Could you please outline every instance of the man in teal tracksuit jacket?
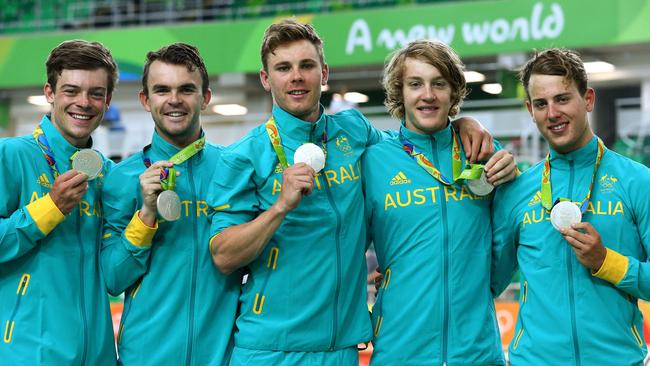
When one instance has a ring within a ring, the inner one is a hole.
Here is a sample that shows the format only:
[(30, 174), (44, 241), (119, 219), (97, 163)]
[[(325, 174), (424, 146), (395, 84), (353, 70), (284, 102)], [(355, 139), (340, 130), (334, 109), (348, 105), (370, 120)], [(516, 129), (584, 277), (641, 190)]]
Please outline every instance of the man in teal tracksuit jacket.
[[(356, 345), (370, 340), (371, 332), (366, 302), (366, 268), (363, 260), (365, 251), (365, 229), (361, 188), (359, 159), (368, 144), (378, 142), (381, 136), (358, 111), (351, 110), (332, 115), (324, 114), (321, 106), (318, 121), (309, 123), (295, 117), (276, 105), (272, 111), (289, 164), (293, 163), (293, 152), (304, 142), (322, 143), (323, 133), (327, 127), (327, 161), (322, 173), (316, 177), (313, 191), (302, 199), (299, 206), (286, 215), (283, 222), (257, 257), (248, 266), (250, 273), (241, 297), (241, 314), (237, 320), (236, 353), (241, 354), (249, 350), (315, 352), (351, 350), (352, 355), (338, 359), (327, 358), (319, 359), (326, 364), (349, 364), (350, 359), (357, 362)], [(260, 211), (269, 211), (281, 192), (283, 171), (267, 134), (264, 124), (253, 130), (244, 138), (223, 151), (220, 163), (223, 178), (214, 182), (216, 189), (210, 194), (208, 204), (223, 207), (213, 218), (211, 233), (218, 234), (228, 227), (253, 220)], [(307, 362), (297, 356), (286, 358), (287, 364)], [(238, 355), (233, 361), (244, 363)]]
[[(253, 130), (241, 140), (223, 151), (219, 164), (220, 179), (216, 179), (207, 204), (217, 210), (212, 222), (210, 246), (215, 263), (225, 274), (245, 266), (251, 272), (244, 286), (231, 365), (262, 364), (279, 364), (358, 365), (357, 344), (371, 339), (371, 327), (366, 305), (365, 228), (359, 164), (360, 156), (367, 147), (381, 140), (382, 136), (359, 112), (353, 110), (331, 115), (324, 114), (320, 104), (321, 88), (327, 81), (328, 69), (323, 59), (322, 42), (312, 26), (286, 20), (267, 28), (263, 42), (261, 80), (266, 90), (271, 92), (274, 102), (271, 119)], [(304, 142), (311, 142), (321, 147), (326, 156), (325, 168), (318, 174), (304, 163), (293, 164), (294, 151)], [(473, 147), (481, 146), (481, 142), (474, 140)]]
[[(237, 307), (241, 277), (223, 275), (213, 266), (208, 248), (210, 208), (206, 202), (207, 192), (222, 148), (205, 142), (200, 123), (200, 112), (206, 108), (211, 98), (207, 72), (197, 49), (185, 44), (173, 44), (148, 54), (143, 77), (143, 89), (140, 96), (143, 105), (151, 114), (156, 126), (151, 145), (116, 166), (106, 180), (104, 195), (106, 218), (101, 258), (108, 288), (114, 296), (125, 291), (125, 304), (117, 339), (121, 365), (227, 365), (232, 347), (232, 333)], [(156, 221), (156, 200), (162, 190), (160, 168), (166, 168), (169, 173), (179, 172), (174, 189), (180, 199), (180, 218), (175, 221)]]
[[(372, 365), (504, 365), (504, 361), (489, 283), (491, 250), (491, 229), (490, 210), (492, 195), (479, 196), (472, 193), (463, 179), (454, 179), (466, 161), (457, 135), (447, 117), (456, 115), (466, 91), (462, 62), (451, 48), (439, 42), (415, 41), (394, 53), (385, 68), (383, 84), (386, 91), (386, 104), (393, 116), (402, 120), (402, 126), (393, 136), (369, 148), (362, 159), (362, 173), (369, 233), (375, 247), (380, 268), (384, 276), (372, 313), (374, 332)], [(516, 171), (512, 156), (500, 150), (486, 165), (490, 182), (499, 184), (514, 177)], [(405, 146), (421, 156), (406, 151)], [(422, 168), (426, 161), (431, 169)]]
[[(637, 304), (640, 299), (650, 300), (650, 265), (647, 254), (650, 250), (650, 201), (647, 194), (650, 183), (650, 172), (648, 168), (608, 150), (592, 132), (587, 121), (587, 113), (594, 108), (594, 90), (587, 87), (587, 79), (582, 62), (576, 54), (566, 50), (550, 49), (534, 56), (523, 69), (521, 77), (528, 96), (526, 104), (543, 137), (548, 141), (550, 152), (548, 158), (526, 171), (515, 181), (497, 193), (494, 202), (494, 256), (492, 285), (495, 295), (503, 290), (518, 264), (521, 281), (520, 309), (514, 337), (508, 351), (511, 365), (642, 365), (647, 351), (642, 333), (643, 319)], [(566, 199), (581, 207), (583, 221), (559, 232), (552, 226), (549, 210), (558, 199)]]
[(101, 156), (103, 167), (97, 178), (89, 181), (87, 175), (71, 169), (71, 158), (79, 149), (92, 147), (91, 133), (99, 124), (108, 106), (117, 77), (117, 67), (109, 51), (97, 42), (67, 41), (53, 49), (46, 64), (48, 79), (44, 89), (46, 98), (52, 106), (52, 113), (43, 117), (32, 135), (0, 140), (0, 286), (0, 312), (3, 340), (0, 344), (0, 364), (7, 365), (114, 365), (116, 361), (109, 304), (103, 279), (99, 269), (98, 257), (102, 215), (100, 196), (102, 181), (113, 163)]

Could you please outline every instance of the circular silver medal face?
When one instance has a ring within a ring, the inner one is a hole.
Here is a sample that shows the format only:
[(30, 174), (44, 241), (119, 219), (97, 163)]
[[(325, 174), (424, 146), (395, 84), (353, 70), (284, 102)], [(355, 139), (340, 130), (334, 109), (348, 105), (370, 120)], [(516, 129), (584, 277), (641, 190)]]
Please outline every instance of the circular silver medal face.
[(297, 148), (294, 155), (294, 164), (301, 163), (301, 162), (305, 163), (311, 167), (317, 172), (321, 171), (325, 166), (325, 156), (322, 149), (315, 144), (311, 143), (306, 143)]
[(557, 230), (570, 227), (572, 224), (579, 223), (582, 217), (582, 213), (576, 204), (568, 201), (562, 201), (553, 206), (550, 214), (553, 227)]
[(157, 202), (157, 207), (158, 213), (164, 220), (169, 221), (174, 221), (180, 219), (181, 209), (181, 203), (179, 197), (175, 191), (165, 190), (158, 195)]
[(75, 155), (72, 161), (72, 169), (76, 170), (87, 175), (89, 180), (96, 179), (103, 167), (103, 162), (101, 157), (99, 153), (92, 149), (82, 149)]
[(479, 179), (467, 180), (465, 182), (471, 192), (479, 196), (485, 196), (489, 194), (493, 191), (494, 187), (492, 184), (487, 181), (487, 177), (485, 171), (482, 171), (481, 175)]

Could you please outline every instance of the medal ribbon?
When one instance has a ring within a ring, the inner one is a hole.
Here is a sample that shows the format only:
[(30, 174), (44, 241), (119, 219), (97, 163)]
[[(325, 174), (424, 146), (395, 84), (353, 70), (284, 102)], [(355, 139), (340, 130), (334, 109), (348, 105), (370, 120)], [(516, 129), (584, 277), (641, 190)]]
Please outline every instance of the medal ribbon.
[[(175, 165), (180, 164), (186, 161), (203, 149), (205, 146), (205, 135), (196, 140), (171, 157), (169, 161)], [(176, 169), (165, 167), (161, 169), (160, 179), (163, 190), (175, 190), (176, 182)], [(145, 156), (144, 159), (144, 164), (147, 168), (151, 166), (151, 160)]]
[[(542, 175), (541, 188), (541, 198), (543, 207), (549, 212), (555, 204), (560, 201), (568, 200), (569, 199), (560, 198), (554, 203), (552, 199), (552, 192), (550, 176), (551, 172), (550, 157), (550, 152), (545, 159)], [(585, 213), (589, 202), (598, 169), (605, 151), (605, 146), (602, 140), (598, 137), (598, 146), (595, 165), (589, 189), (585, 198), (580, 205), (580, 209), (583, 214)]]
[[(266, 123), (265, 122), (265, 127), (270, 141), (277, 156), (280, 164), (283, 170), (289, 167), (288, 163), (284, 149), (281, 143), (281, 138), (275, 120), (272, 115)], [(320, 146), (324, 154), (326, 160), (327, 158), (327, 149), (326, 145), (327, 141), (327, 119), (325, 125), (321, 139), (321, 146)]]
[(413, 144), (400, 132), (399, 138), (405, 152), (421, 167), (434, 178), (444, 185), (451, 185), (459, 179), (467, 179), (469, 180), (478, 179), (482, 173), (483, 165), (477, 164), (466, 164), (465, 168), (461, 173), (460, 145), (454, 129), (451, 129), (452, 137), (452, 152), (451, 156), (452, 160), (452, 176), (453, 180), (450, 180), (441, 173), (426, 157), (423, 153), (418, 152)]
[(50, 167), (54, 177), (56, 179), (60, 174), (56, 166), (56, 163), (53, 151), (51, 149), (48, 141), (40, 125), (35, 128), (32, 134), (37, 144), (43, 153), (45, 158), (47, 162)]

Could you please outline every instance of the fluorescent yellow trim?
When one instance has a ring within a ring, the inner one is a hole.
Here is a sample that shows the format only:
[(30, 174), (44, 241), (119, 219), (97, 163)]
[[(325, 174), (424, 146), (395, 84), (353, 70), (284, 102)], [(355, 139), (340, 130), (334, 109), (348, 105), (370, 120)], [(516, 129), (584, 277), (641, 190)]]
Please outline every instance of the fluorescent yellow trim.
[(230, 208), (230, 205), (228, 204), (223, 204), (225, 205), (221, 205), (214, 208), (215, 211), (220, 211)]
[[(262, 295), (261, 297), (261, 301), (259, 295), (261, 294), (257, 293), (256, 292), (255, 301), (253, 305), (253, 313), (258, 315), (261, 314), (263, 307), (265, 299), (265, 295)], [(260, 301), (258, 305), (258, 301), (259, 299)]]
[(390, 268), (385, 271), (385, 275), (383, 283), (381, 287), (382, 287), (385, 289), (387, 289), (388, 285), (389, 285), (392, 274), (392, 272)]
[(518, 346), (518, 344), (522, 335), (523, 335), (523, 326), (519, 331), (515, 339), (515, 341), (513, 345), (513, 350), (516, 350)]
[(112, 236), (112, 233), (107, 233), (103, 235), (102, 238), (102, 239), (106, 239)]
[(119, 331), (117, 337), (117, 343), (119, 344), (121, 343), (122, 335), (124, 328), (124, 323), (120, 324)]
[(601, 267), (597, 272), (593, 273), (593, 276), (600, 278), (616, 285), (624, 278), (627, 272), (629, 262), (628, 258), (613, 250), (607, 248), (607, 251), (605, 259)]
[(21, 278), (17, 289), (16, 295), (18, 295), (21, 291), (21, 287), (22, 289), (22, 295), (24, 296), (29, 283), (31, 277), (29, 274), (25, 273)]
[(522, 294), (522, 303), (525, 303), (527, 299), (527, 294), (528, 290), (527, 281), (524, 281), (524, 290)]
[(6, 326), (4, 336), (4, 342), (6, 343), (10, 343), (12, 338), (13, 331), (15, 324), (15, 322), (13, 321), (9, 322), (9, 320), (6, 321)]
[(213, 257), (216, 253), (216, 250), (214, 246), (215, 240), (216, 242), (216, 237), (221, 234), (221, 232), (217, 234), (216, 234), (210, 239), (209, 244), (209, 250), (212, 256), (213, 254)]
[(279, 249), (278, 247), (274, 247), (270, 250), (267, 267), (272, 269), (275, 270), (277, 265), (277, 261), (279, 254)]
[(65, 216), (56, 205), (48, 192), (48, 194), (25, 206), (27, 210), (39, 229), (43, 234), (48, 235), (58, 224), (64, 220)]
[(374, 331), (374, 335), (377, 336), (378, 336), (383, 321), (383, 317), (381, 316), (379, 316), (375, 325)]
[(634, 337), (639, 347), (643, 347), (643, 342), (641, 337), (635, 325), (633, 325), (633, 327), (631, 329)]
[(139, 247), (147, 247), (151, 246), (152, 240), (158, 228), (158, 223), (157, 221), (154, 227), (150, 227), (143, 223), (139, 217), (139, 211), (136, 212), (127, 226), (125, 231), (125, 235), (127, 239), (130, 243)]
[(133, 298), (135, 298), (136, 297), (138, 293), (140, 288), (141, 288), (142, 280), (140, 280), (140, 283), (139, 281), (138, 285), (133, 292), (131, 296)]

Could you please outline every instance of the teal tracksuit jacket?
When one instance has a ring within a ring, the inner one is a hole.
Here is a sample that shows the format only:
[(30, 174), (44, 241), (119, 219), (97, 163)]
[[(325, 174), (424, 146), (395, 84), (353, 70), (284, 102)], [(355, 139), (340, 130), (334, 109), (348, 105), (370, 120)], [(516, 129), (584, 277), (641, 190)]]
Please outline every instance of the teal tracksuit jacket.
[[(79, 205), (65, 217), (48, 196), (55, 178), (43, 153), (31, 135), (0, 140), (0, 155), (2, 159), (0, 166), (0, 317), (3, 340), (0, 344), (0, 365), (115, 365), (116, 360), (110, 311), (107, 295), (98, 260), (100, 243), (102, 212), (99, 192), (106, 173), (113, 163), (104, 158), (104, 170), (98, 178), (89, 182), (89, 188)], [(54, 155), (58, 171), (62, 174), (70, 169), (70, 157), (78, 150), (65, 140), (46, 115), (40, 124)]]
[[(327, 159), (325, 168), (315, 180), (315, 190), (308, 196), (303, 197), (298, 207), (287, 215), (283, 222), (257, 259), (247, 265), (250, 274), (241, 294), (241, 313), (237, 320), (236, 346), (250, 349), (284, 351), (331, 351), (353, 346), (371, 339), (371, 326), (366, 300), (365, 230), (359, 161), (366, 147), (381, 140), (382, 136), (359, 112), (352, 110), (332, 115), (321, 114), (319, 120), (313, 124), (300, 120), (274, 105), (273, 113), (289, 164), (293, 164), (294, 151), (305, 142), (321, 143), (323, 131), (327, 124)], [(214, 189), (209, 197), (209, 205), (222, 207), (213, 217), (211, 235), (217, 235), (227, 227), (248, 222), (270, 207), (279, 196), (282, 180), (282, 170), (263, 123), (239, 141), (224, 150), (218, 168), (222, 178), (214, 181)]]
[[(420, 167), (403, 149), (397, 132), (393, 137), (369, 148), (362, 161), (362, 171), (369, 228), (384, 278), (372, 313), (374, 332), (372, 365), (504, 365), (504, 361), (489, 283), (491, 256), (491, 195), (482, 197), (473, 195), (461, 181), (446, 187)], [(418, 134), (402, 126), (400, 132), (446, 177), (451, 178), (452, 131), (450, 126), (431, 135)]]
[[(109, 292), (114, 295), (125, 292), (125, 303), (117, 340), (120, 362), (125, 365), (227, 365), (232, 347), (231, 338), (237, 307), (241, 277), (236, 274), (225, 276), (213, 265), (209, 251), (209, 214), (212, 209), (206, 202), (207, 194), (221, 148), (207, 143), (204, 149), (186, 161), (174, 166), (181, 174), (177, 177), (175, 190), (181, 199), (181, 219), (173, 222), (158, 222), (156, 229), (144, 225), (136, 215), (143, 201), (138, 177), (145, 169), (143, 153), (153, 162), (167, 160), (181, 150), (154, 133), (151, 146), (136, 154), (116, 166), (106, 180), (103, 197), (106, 215), (101, 255), (102, 266)], [(220, 179), (218, 172), (214, 179)]]
[[(551, 225), (550, 216), (541, 205), (541, 179), (544, 163), (539, 163), (523, 173), (519, 178), (499, 191), (494, 200), (494, 254), (492, 286), (496, 295), (508, 284), (517, 265), (520, 271), (521, 285), (520, 309), (514, 337), (509, 349), (509, 358), (513, 366), (526, 365), (642, 365), (646, 350), (643, 334), (643, 317), (637, 305), (639, 299), (650, 300), (650, 264), (647, 259), (650, 248), (650, 169), (606, 149), (597, 173), (590, 201), (582, 220), (590, 223), (598, 232), (607, 251), (606, 259), (600, 270), (594, 274), (579, 262), (573, 249)], [(595, 136), (586, 146), (567, 154), (561, 154), (551, 150), (551, 182), (554, 201), (561, 197), (580, 203), (586, 196), (596, 161), (597, 141)]]

